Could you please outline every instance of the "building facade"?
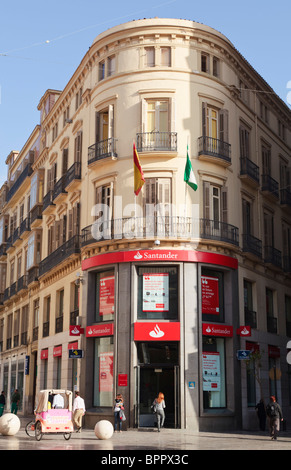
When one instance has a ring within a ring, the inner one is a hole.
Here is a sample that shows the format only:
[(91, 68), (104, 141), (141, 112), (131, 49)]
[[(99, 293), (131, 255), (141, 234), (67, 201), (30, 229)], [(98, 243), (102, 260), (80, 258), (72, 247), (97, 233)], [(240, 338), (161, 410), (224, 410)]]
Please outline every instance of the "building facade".
[[(201, 430), (258, 428), (255, 406), (260, 399), (276, 393), (287, 421), (291, 411), (290, 371), (286, 359), (286, 347), (291, 329), (291, 259), (290, 110), (235, 48), (225, 36), (211, 28), (191, 21), (155, 18), (130, 22), (110, 29), (96, 38), (63, 91), (49, 89), (39, 101), (40, 120), (20, 152), (12, 151), (7, 158), (8, 177), (0, 192), (0, 296), (0, 384), (8, 399), (16, 386), (22, 393), (22, 413), (32, 412), (37, 391), (44, 388), (79, 389), (86, 402), (86, 424), (93, 427), (99, 418), (112, 420), (112, 404), (117, 392), (124, 394), (129, 427), (154, 426), (150, 405), (160, 390), (166, 395), (166, 426)], [(137, 149), (145, 181), (138, 195), (134, 195), (133, 143)], [(199, 187), (194, 191), (183, 181), (187, 152)], [(244, 361), (250, 350), (259, 361)]]

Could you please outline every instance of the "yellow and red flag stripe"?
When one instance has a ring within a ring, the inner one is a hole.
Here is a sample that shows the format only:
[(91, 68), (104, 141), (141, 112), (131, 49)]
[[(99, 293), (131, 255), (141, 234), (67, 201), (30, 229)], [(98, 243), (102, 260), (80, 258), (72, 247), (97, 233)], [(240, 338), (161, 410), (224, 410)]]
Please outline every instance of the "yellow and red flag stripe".
[(144, 175), (141, 167), (138, 154), (136, 149), (135, 142), (133, 145), (133, 151), (134, 171), (134, 195), (138, 195), (145, 181)]

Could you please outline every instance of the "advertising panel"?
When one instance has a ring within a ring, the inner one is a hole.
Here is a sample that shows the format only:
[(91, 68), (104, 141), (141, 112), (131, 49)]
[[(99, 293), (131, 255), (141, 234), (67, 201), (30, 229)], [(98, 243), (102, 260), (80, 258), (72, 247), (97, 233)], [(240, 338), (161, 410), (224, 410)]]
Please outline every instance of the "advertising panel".
[(219, 315), (219, 289), (218, 282), (219, 282), (218, 278), (211, 277), (205, 276), (201, 276), (202, 303), (202, 314), (210, 314)]
[(169, 273), (156, 273), (154, 274), (143, 274), (143, 312), (164, 312), (169, 310)]
[(221, 387), (220, 364), (220, 356), (219, 352), (203, 352), (202, 355), (203, 379), (203, 391), (220, 391)]
[(109, 277), (104, 277), (100, 279), (99, 284), (99, 314), (104, 316), (105, 315), (113, 314), (114, 312), (114, 289), (115, 277), (113, 276), (107, 276)]
[(134, 341), (180, 341), (180, 322), (136, 322), (134, 325)]
[(112, 392), (113, 388), (113, 352), (103, 352), (105, 353), (100, 353), (99, 360), (99, 391), (102, 392)]

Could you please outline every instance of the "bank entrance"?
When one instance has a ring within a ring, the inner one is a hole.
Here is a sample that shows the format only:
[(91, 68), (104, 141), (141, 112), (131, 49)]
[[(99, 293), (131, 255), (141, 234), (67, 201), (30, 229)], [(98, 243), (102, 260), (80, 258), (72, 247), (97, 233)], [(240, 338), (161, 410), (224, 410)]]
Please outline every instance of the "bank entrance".
[(165, 411), (166, 417), (164, 426), (168, 428), (179, 428), (180, 424), (179, 387), (178, 342), (170, 342), (166, 344), (165, 342), (137, 342), (138, 364), (136, 368), (136, 403), (135, 426), (140, 427), (155, 427), (155, 416), (152, 411), (151, 406), (154, 400), (160, 392), (164, 393), (166, 406)]

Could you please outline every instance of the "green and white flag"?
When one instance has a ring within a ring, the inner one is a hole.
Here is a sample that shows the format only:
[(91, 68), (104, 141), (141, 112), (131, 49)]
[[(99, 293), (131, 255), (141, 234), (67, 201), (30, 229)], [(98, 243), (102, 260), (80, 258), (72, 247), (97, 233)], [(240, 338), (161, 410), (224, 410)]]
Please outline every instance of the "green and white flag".
[(187, 148), (187, 157), (185, 169), (184, 174), (184, 181), (195, 191), (196, 191), (198, 186), (197, 183), (193, 170), (192, 166), (188, 153), (188, 145)]

